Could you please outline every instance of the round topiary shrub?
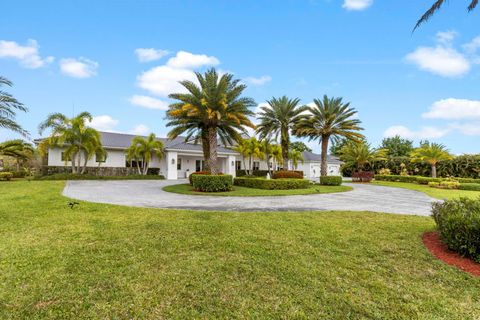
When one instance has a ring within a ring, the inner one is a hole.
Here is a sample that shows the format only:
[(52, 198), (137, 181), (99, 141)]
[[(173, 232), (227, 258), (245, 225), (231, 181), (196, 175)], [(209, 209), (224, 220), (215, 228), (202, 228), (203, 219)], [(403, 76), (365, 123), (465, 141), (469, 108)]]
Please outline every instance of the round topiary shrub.
[(231, 191), (233, 184), (233, 177), (230, 175), (221, 175), (201, 174), (197, 174), (192, 177), (193, 188), (198, 191), (207, 192), (214, 192)]
[(441, 240), (447, 245), (449, 249), (455, 251), (464, 256), (467, 256), (480, 263), (480, 200), (476, 200), (465, 198), (459, 198), (461, 199), (447, 200), (442, 203), (437, 202), (432, 205), (432, 215), (437, 225)]
[(299, 172), (294, 171), (280, 170), (282, 171), (277, 171), (273, 173), (273, 179), (303, 179), (303, 174), (302, 174)]
[(340, 176), (321, 176), (320, 179), (320, 184), (323, 185), (336, 186), (340, 186), (342, 183), (342, 177)]

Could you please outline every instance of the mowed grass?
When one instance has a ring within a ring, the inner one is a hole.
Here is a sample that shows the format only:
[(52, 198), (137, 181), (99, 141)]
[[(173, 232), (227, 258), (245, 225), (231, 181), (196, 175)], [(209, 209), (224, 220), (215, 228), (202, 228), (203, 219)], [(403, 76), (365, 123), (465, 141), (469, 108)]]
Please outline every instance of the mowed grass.
[(403, 188), (417, 191), (422, 192), (434, 198), (441, 199), (451, 199), (463, 197), (474, 199), (480, 198), (480, 191), (461, 190), (443, 189), (429, 187), (428, 185), (423, 185), (412, 183), (398, 182), (378, 181), (374, 181), (373, 184), (385, 186)]
[(348, 186), (329, 186), (313, 185), (309, 188), (303, 189), (281, 190), (268, 190), (234, 186), (232, 191), (224, 192), (207, 193), (196, 191), (188, 184), (178, 184), (164, 187), (164, 191), (182, 194), (195, 195), (222, 196), (250, 196), (248, 197), (257, 196), (276, 196), (301, 195), (331, 193), (343, 192), (352, 190), (352, 188)]
[(133, 208), (82, 202), (72, 211), (67, 205), (68, 199), (60, 196), (64, 183), (59, 181), (0, 182), (0, 319), (189, 319), (193, 318), (292, 319), (474, 319), (480, 317), (480, 280), (434, 259), (425, 249), (421, 240), (422, 233), (435, 228), (431, 218), (425, 217), (357, 212), (284, 212), (248, 213), (184, 211)]

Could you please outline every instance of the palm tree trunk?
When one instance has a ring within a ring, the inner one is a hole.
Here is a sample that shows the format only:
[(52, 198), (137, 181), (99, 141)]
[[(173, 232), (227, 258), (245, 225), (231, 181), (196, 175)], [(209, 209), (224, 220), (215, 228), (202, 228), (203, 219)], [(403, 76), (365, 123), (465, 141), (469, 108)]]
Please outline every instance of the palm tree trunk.
[(327, 158), (328, 148), (329, 136), (322, 136), (321, 141), (321, 176), (327, 176), (327, 165), (328, 167)]
[(432, 178), (436, 178), (437, 176), (436, 164), (432, 164), (431, 166), (431, 170)]
[(210, 172), (213, 176), (219, 173), (218, 165), (217, 142), (217, 132), (216, 128), (209, 128), (208, 132), (209, 152), (209, 156), (208, 161), (206, 166), (210, 168)]
[(250, 155), (249, 158), (249, 175), (253, 175), (252, 160), (253, 156)]
[(141, 175), (141, 169), (138, 158), (136, 158), (136, 164), (137, 170), (139, 175)]
[(272, 177), (272, 173), (270, 165), (270, 156), (267, 152), (266, 154), (266, 158), (268, 173), (270, 176), (271, 177)]
[(75, 152), (71, 157), (71, 162), (72, 174), (75, 174), (76, 172), (75, 167), (75, 163), (77, 154)]
[(282, 140), (281, 144), (282, 148), (283, 168), (284, 170), (288, 170), (288, 162), (289, 158), (288, 154), (289, 142), (288, 137), (284, 139), (282, 136)]
[(83, 166), (81, 172), (81, 174), (84, 174), (85, 172), (88, 160), (88, 158), (86, 154), (84, 154), (85, 157)]
[(203, 167), (201, 171), (205, 171), (210, 172), (210, 165), (209, 161), (210, 153), (210, 144), (208, 136), (208, 131), (207, 129), (203, 129), (201, 135), (202, 147), (204, 158), (204, 169)]
[(243, 164), (246, 175), (248, 175), (248, 171), (246, 165), (245, 157), (243, 156), (242, 155), (243, 160)]

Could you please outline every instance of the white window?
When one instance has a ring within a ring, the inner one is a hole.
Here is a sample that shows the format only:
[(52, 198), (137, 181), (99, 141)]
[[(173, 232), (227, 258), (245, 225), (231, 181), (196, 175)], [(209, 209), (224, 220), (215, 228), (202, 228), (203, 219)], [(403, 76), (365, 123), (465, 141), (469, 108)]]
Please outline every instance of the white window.
[(253, 170), (260, 170), (260, 162), (258, 161), (254, 161), (253, 164)]
[(182, 170), (182, 158), (178, 158), (177, 161), (177, 170)]

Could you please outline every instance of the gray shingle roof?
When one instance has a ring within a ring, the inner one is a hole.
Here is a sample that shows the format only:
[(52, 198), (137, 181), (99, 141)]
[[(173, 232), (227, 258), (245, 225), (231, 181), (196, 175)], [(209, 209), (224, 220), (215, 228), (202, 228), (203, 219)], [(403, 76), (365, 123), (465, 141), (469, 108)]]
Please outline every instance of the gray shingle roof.
[[(128, 148), (131, 144), (131, 142), (136, 135), (118, 133), (104, 132), (100, 132), (102, 145), (107, 148)], [(202, 148), (201, 144), (195, 144), (192, 142), (185, 142), (185, 137), (180, 136), (172, 140), (165, 138), (156, 138), (161, 141), (162, 141), (167, 151), (169, 150), (196, 151), (202, 152)], [(218, 150), (219, 153), (236, 153), (231, 150), (220, 146), (219, 145)]]
[[(303, 157), (305, 162), (312, 161), (316, 161), (320, 162), (321, 160), (321, 155), (306, 151), (305, 150), (302, 154)], [(331, 155), (327, 155), (327, 162), (333, 164), (342, 164), (343, 162), (337, 157)]]

